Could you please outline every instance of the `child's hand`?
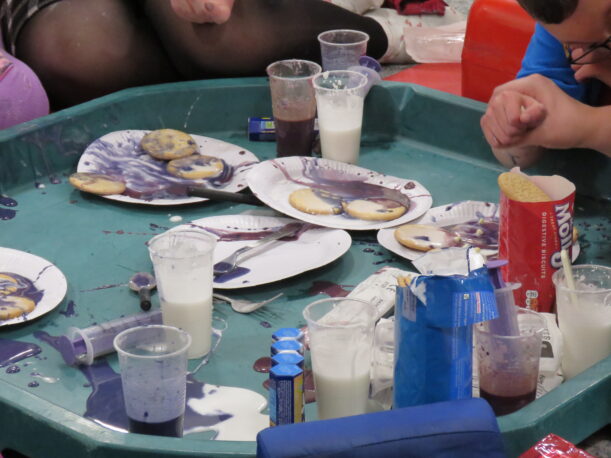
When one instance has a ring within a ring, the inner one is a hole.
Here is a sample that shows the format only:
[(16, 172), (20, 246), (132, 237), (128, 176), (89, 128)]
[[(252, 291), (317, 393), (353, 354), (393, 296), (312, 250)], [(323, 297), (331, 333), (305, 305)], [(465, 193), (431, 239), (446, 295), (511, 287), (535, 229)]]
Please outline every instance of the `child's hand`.
[(181, 18), (194, 23), (212, 23), (221, 24), (225, 22), (230, 18), (234, 0), (171, 0), (171, 5), (175, 13)]

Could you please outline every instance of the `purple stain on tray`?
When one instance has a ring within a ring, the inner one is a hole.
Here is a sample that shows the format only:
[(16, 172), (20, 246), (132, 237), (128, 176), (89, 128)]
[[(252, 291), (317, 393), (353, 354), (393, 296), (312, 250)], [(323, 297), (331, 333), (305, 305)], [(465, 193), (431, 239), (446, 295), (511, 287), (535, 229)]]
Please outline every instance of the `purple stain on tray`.
[(113, 288), (121, 286), (125, 286), (127, 284), (110, 284), (108, 285), (103, 285), (91, 289), (81, 290), (78, 292), (89, 292), (107, 289)]
[(76, 308), (76, 306), (74, 302), (75, 301), (69, 300), (66, 306), (66, 309), (59, 312), (62, 315), (66, 317), (70, 317), (76, 315), (75, 306)]
[(351, 291), (344, 289), (344, 287), (335, 283), (327, 281), (314, 281), (308, 291), (308, 295), (312, 296), (320, 294), (324, 294), (330, 297), (343, 297), (347, 296)]
[(39, 387), (39, 382), (35, 381), (31, 381), (33, 382), (29, 382), (27, 386), (31, 388), (34, 388)]
[(13, 374), (18, 373), (22, 370), (16, 365), (8, 366), (5, 372), (8, 374)]
[(272, 326), (269, 322), (265, 321), (261, 321), (260, 324), (262, 327), (267, 328), (271, 328)]
[[(17, 211), (12, 209), (12, 207), (16, 207), (18, 204), (16, 200), (11, 198), (7, 196), (0, 195), (0, 211), (0, 220), (9, 220), (13, 219), (16, 215)], [(7, 207), (9, 208), (2, 208)]]

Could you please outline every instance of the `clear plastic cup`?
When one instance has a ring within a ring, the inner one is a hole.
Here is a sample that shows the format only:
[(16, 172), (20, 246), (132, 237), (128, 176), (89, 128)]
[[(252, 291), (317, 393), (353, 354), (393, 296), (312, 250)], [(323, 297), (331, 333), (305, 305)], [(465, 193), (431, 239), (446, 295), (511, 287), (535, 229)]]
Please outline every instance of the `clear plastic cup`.
[(322, 73), (316, 76), (313, 81), (315, 89), (322, 157), (328, 159), (353, 164), (357, 163), (359, 157), (365, 90), (368, 81), (366, 76), (358, 72), (343, 70), (337, 70)]
[(316, 104), (312, 82), (312, 78), (322, 71), (320, 65), (306, 60), (293, 59), (274, 62), (267, 67), (267, 73), (269, 78), (276, 135), (277, 157), (294, 156), (310, 156), (314, 139), (314, 126), (316, 111)]
[(359, 58), (366, 54), (369, 38), (368, 34), (360, 31), (345, 29), (340, 29), (323, 32), (318, 35), (321, 50), (322, 66), (324, 71), (335, 70), (345, 70), (350, 67), (359, 65)]
[(516, 307), (519, 335), (512, 336), (493, 334), (490, 330), (490, 322), (480, 323), (474, 326), (476, 338), (476, 349), (479, 377), (480, 396), (488, 401), (497, 416), (505, 415), (516, 411), (535, 400), (538, 379), (542, 337), (545, 326), (545, 320), (540, 314), (520, 307)]
[(562, 367), (565, 378), (569, 379), (573, 377), (611, 354), (611, 268), (597, 265), (578, 265), (572, 267), (573, 275), (574, 289), (567, 284), (564, 268), (555, 272), (552, 279), (556, 288), (556, 300), (558, 321), (559, 327), (563, 335), (564, 345), (562, 360)]
[(367, 413), (370, 378), (370, 371), (376, 309), (371, 303), (355, 299), (343, 298), (330, 298), (313, 302), (304, 308), (303, 315), (308, 323), (309, 340), (316, 395), (318, 419), (334, 418)]
[(208, 354), (211, 348), (212, 326), (213, 255), (217, 238), (204, 232), (190, 229), (170, 230), (151, 239), (148, 244), (150, 257), (153, 263), (155, 275), (160, 297), (163, 324), (183, 329), (191, 336), (192, 342), (188, 352), (188, 358), (197, 358)]
[(177, 328), (161, 325), (135, 327), (119, 333), (114, 340), (114, 346), (118, 354), (120, 366), (124, 401), (127, 415), (129, 419), (129, 431), (135, 433), (178, 437), (182, 437), (186, 397), (187, 350), (191, 342), (189, 334)]

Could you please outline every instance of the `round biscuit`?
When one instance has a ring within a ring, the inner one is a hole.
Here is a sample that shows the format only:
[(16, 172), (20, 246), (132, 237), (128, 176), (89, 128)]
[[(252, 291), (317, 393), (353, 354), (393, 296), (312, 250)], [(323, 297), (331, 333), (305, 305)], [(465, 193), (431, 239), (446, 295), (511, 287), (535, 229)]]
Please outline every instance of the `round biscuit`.
[(0, 300), (0, 320), (6, 320), (19, 317), (33, 311), (36, 305), (34, 301), (25, 297), (7, 295), (9, 296), (3, 296)]
[(436, 226), (416, 224), (405, 224), (395, 229), (394, 234), (396, 240), (405, 247), (419, 251), (426, 251), (451, 245), (453, 240), (452, 236), (446, 231)]
[(106, 195), (121, 194), (125, 191), (126, 187), (125, 183), (117, 179), (107, 175), (101, 174), (82, 172), (77, 172), (69, 176), (69, 183), (79, 190), (99, 195)]
[(141, 139), (140, 144), (141, 149), (146, 152), (151, 156), (157, 159), (166, 160), (171, 160), (189, 156), (198, 152), (198, 148), (196, 143), (190, 135), (184, 132), (172, 129), (160, 129), (149, 132)]
[(525, 175), (513, 172), (504, 172), (498, 176), (498, 184), (502, 192), (511, 200), (522, 202), (544, 202), (552, 200), (543, 190), (536, 185)]
[(338, 202), (338, 205), (333, 205), (322, 199), (310, 188), (302, 188), (292, 192), (289, 196), (289, 203), (296, 209), (305, 213), (316, 215), (335, 215), (341, 213), (341, 209)]
[(4, 296), (12, 294), (19, 289), (19, 281), (10, 275), (6, 273), (0, 273), (0, 296)]
[(174, 176), (187, 179), (199, 179), (215, 177), (221, 174), (224, 168), (223, 160), (210, 156), (195, 154), (187, 157), (173, 160), (167, 163), (167, 172)]
[(388, 207), (378, 202), (371, 200), (357, 199), (349, 202), (342, 202), (343, 210), (349, 215), (358, 219), (370, 221), (389, 221), (400, 217), (406, 212), (406, 208), (401, 205), (394, 207)]

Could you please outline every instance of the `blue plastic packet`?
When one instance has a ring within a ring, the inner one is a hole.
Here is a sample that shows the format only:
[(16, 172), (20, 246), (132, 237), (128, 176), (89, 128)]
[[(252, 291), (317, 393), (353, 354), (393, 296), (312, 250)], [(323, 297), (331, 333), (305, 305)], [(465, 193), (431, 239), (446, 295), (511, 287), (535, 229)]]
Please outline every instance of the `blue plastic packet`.
[(395, 311), (395, 328), (394, 409), (436, 402), (472, 398), (472, 324), (493, 319), (498, 316), (494, 291), (487, 269), (483, 267), (462, 275), (419, 275), (407, 287), (397, 287)]

